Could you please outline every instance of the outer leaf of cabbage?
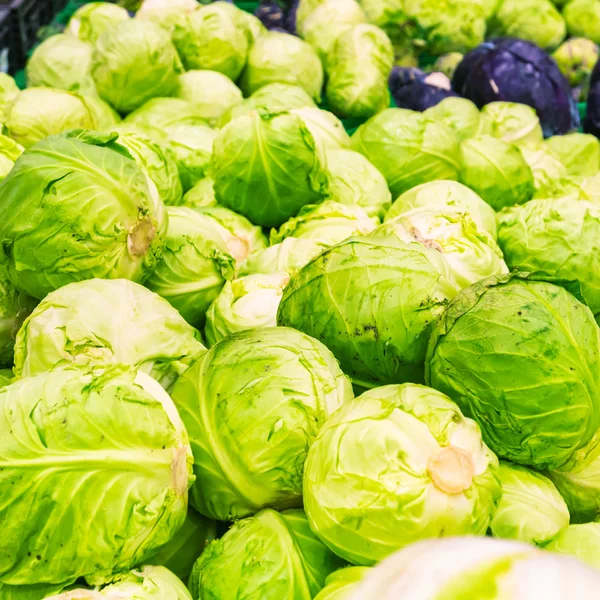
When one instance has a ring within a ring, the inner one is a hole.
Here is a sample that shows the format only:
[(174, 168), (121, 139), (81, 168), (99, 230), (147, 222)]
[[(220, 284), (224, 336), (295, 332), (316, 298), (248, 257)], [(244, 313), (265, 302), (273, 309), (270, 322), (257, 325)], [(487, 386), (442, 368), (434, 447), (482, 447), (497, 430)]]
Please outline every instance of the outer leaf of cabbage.
[(216, 207), (217, 204), (214, 192), (214, 181), (209, 177), (204, 177), (197, 182), (184, 196), (182, 200), (182, 205), (191, 208), (197, 208)]
[(0, 237), (3, 241), (0, 258), (7, 266), (10, 279), (18, 288), (37, 298), (43, 298), (50, 292), (71, 282), (98, 277), (111, 279), (124, 278), (139, 282), (145, 280), (154, 268), (162, 252), (167, 224), (166, 212), (154, 186), (126, 150), (116, 143), (117, 135), (77, 131), (47, 138), (23, 154), (17, 161), (13, 169), (0, 185), (0, 210), (4, 216), (0, 224)]
[(152, 98), (126, 117), (125, 122), (135, 125), (145, 130), (159, 141), (164, 139), (171, 129), (181, 127), (207, 126), (208, 122), (198, 107), (189, 101), (176, 98)]
[(430, 388), (412, 384), (379, 387), (344, 405), (328, 420), (310, 449), (305, 467), (304, 488), (304, 505), (312, 529), (331, 550), (353, 564), (370, 566), (403, 547), (424, 538), (485, 533), (501, 495), (497, 457), (483, 444), (479, 428), (472, 420), (465, 418), (450, 398)]
[(123, 21), (129, 20), (129, 14), (124, 8), (105, 2), (90, 2), (77, 9), (71, 18), (66, 29), (67, 33), (89, 43), (94, 44), (105, 30)]
[(219, 295), (211, 305), (207, 312), (205, 334), (208, 346), (212, 346), (222, 339), (233, 333), (255, 328), (275, 327), (277, 323), (277, 312), (285, 286), (289, 283), (290, 277), (287, 273), (275, 273), (250, 275), (226, 282)]
[(240, 86), (245, 95), (249, 96), (262, 87), (270, 83), (286, 83), (302, 87), (316, 102), (320, 101), (323, 78), (323, 70), (321, 62), (315, 50), (307, 43), (297, 37), (290, 34), (278, 32), (270, 32), (256, 40), (248, 55), (248, 60), (240, 81)]
[(496, 213), (484, 200), (469, 188), (459, 182), (439, 180), (423, 184), (405, 192), (395, 201), (385, 217), (385, 221), (393, 220), (404, 213), (417, 208), (434, 207), (441, 207), (446, 206), (454, 210), (468, 213), (478, 226), (486, 230), (495, 239), (497, 235)]
[(32, 87), (48, 87), (86, 94), (96, 93), (95, 84), (91, 75), (91, 65), (93, 46), (70, 35), (60, 34), (46, 39), (34, 50), (26, 66), (27, 86)]
[(404, 109), (386, 109), (362, 125), (352, 137), (352, 149), (364, 155), (384, 176), (394, 198), (420, 184), (441, 179), (458, 180), (460, 166), (457, 161), (459, 152), (458, 140), (451, 129), (436, 121), (427, 118), (423, 114)]
[(190, 435), (195, 461), (196, 483), (191, 491), (192, 505), (206, 516), (220, 520), (232, 520), (251, 515), (266, 507), (281, 509), (302, 505), (302, 473), (307, 451), (325, 420), (353, 395), (351, 386), (331, 352), (319, 342), (298, 331), (279, 327), (238, 332), (217, 343), (180, 377), (173, 389), (172, 396)]
[(162, 258), (146, 283), (147, 287), (170, 302), (190, 324), (201, 327), (204, 323), (205, 313), (224, 285), (226, 280), (232, 278), (235, 267), (235, 261), (228, 248), (226, 241), (216, 227), (213, 219), (187, 207), (168, 207), (169, 222), (165, 248)]
[(326, 151), (327, 166), (329, 179), (329, 190), (328, 199), (340, 203), (360, 206), (369, 216), (382, 218), (391, 205), (391, 195), (384, 177), (365, 157), (354, 151), (343, 149), (335, 149)]
[(263, 226), (279, 226), (305, 205), (319, 203), (328, 191), (324, 155), (300, 117), (285, 113), (272, 114), (260, 112), (237, 118), (222, 129), (214, 142), (212, 167), (215, 181), (214, 188), (218, 203), (244, 215), (255, 224)]
[(490, 525), (490, 531), (496, 537), (513, 539), (536, 544), (544, 544), (557, 535), (559, 531), (568, 525), (570, 517), (566, 503), (552, 482), (545, 476), (535, 471), (504, 461), (500, 461), (500, 480), (502, 487), (502, 497)]
[(290, 510), (280, 513), (270, 510), (265, 510), (253, 517), (236, 522), (224, 536), (211, 544), (197, 562), (190, 580), (190, 587), (194, 599), (199, 600), (241, 598), (270, 600), (279, 599), (311, 600), (324, 585), (327, 575), (340, 566), (342, 562), (323, 545), (311, 531), (304, 512), (300, 510)]
[(0, 481), (3, 491), (0, 515), (4, 527), (0, 546), (0, 582), (12, 585), (52, 583), (84, 577), (92, 584), (105, 582), (115, 572), (129, 569), (143, 561), (158, 547), (167, 542), (183, 523), (187, 508), (187, 489), (192, 480), (192, 458), (186, 432), (170, 399), (158, 383), (146, 375), (123, 367), (112, 367), (97, 372), (84, 369), (59, 369), (17, 382), (0, 390), (0, 402), (5, 409), (0, 416), (0, 428), (4, 432), (0, 444)]
[(502, 211), (499, 215), (499, 243), (504, 252), (507, 263), (511, 268), (517, 268), (526, 271), (543, 271), (555, 276), (580, 280), (583, 295), (598, 322), (600, 319), (600, 206), (568, 198), (545, 200), (533, 200), (522, 206)]
[(380, 600), (396, 600), (400, 597), (411, 598), (442, 598), (446, 600), (458, 600), (487, 597), (491, 600), (501, 600), (506, 597), (515, 600), (568, 600), (572, 598), (593, 598), (600, 583), (600, 573), (576, 560), (551, 554), (522, 543), (481, 537), (461, 537), (442, 540), (431, 540), (420, 542), (400, 551), (370, 571), (350, 595), (348, 600), (363, 600), (367, 598), (376, 598)]
[(23, 147), (12, 139), (4, 135), (0, 135), (0, 180), (4, 178), (12, 169), (17, 158), (23, 153), (24, 149)]
[(576, 524), (566, 526), (550, 543), (545, 546), (545, 549), (563, 554), (571, 555), (583, 561), (596, 569), (600, 569), (600, 523), (589, 523), (585, 524)]
[(107, 29), (99, 38), (96, 44), (92, 59), (92, 73), (99, 95), (121, 113), (131, 112), (152, 98), (171, 95), (177, 87), (178, 75), (181, 71), (181, 63), (168, 33), (158, 25), (148, 21), (138, 20), (127, 20)]
[(278, 315), (278, 324), (298, 329), (322, 341), (335, 355), (344, 370), (356, 383), (364, 382), (366, 387), (396, 382), (423, 381), (423, 366), (428, 338), (434, 322), (459, 288), (444, 257), (438, 252), (415, 243), (407, 244), (392, 236), (371, 236), (367, 238), (351, 238), (325, 251), (298, 272), (285, 289)]
[(19, 377), (28, 377), (60, 366), (81, 365), (123, 364), (136, 366), (167, 387), (185, 370), (195, 356), (204, 350), (199, 335), (168, 302), (142, 286), (126, 280), (108, 280), (94, 279), (67, 285), (47, 295), (24, 323), (18, 334), (15, 352), (15, 374)]
[(450, 396), (472, 418), (480, 424), (485, 441), (499, 457), (539, 469), (571, 465), (578, 452), (592, 441), (600, 425), (600, 332), (589, 309), (563, 286), (578, 294), (578, 285), (544, 275), (539, 277), (516, 273), (478, 282), (458, 295), (438, 322), (430, 339), (426, 365), (426, 376), (429, 384)]
[(248, 52), (248, 37), (241, 25), (241, 21), (238, 11), (235, 7), (224, 2), (217, 2), (202, 7), (196, 10), (185, 14), (175, 24), (173, 39), (186, 70), (206, 69), (220, 72), (235, 81), (240, 75), (245, 64)]

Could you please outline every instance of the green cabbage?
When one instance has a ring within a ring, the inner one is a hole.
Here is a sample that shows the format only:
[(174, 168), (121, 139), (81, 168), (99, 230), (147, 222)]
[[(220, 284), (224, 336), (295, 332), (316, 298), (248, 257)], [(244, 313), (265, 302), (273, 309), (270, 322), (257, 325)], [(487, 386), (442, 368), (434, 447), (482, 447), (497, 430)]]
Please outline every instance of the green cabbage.
[(364, 155), (384, 176), (394, 197), (420, 184), (441, 179), (456, 180), (459, 175), (459, 165), (458, 161), (459, 147), (457, 137), (451, 129), (440, 123), (414, 111), (393, 108), (384, 110), (361, 126), (352, 137), (352, 149)]
[(169, 396), (152, 378), (131, 368), (117, 366), (99, 370), (60, 369), (23, 379), (0, 390), (0, 426), (3, 432), (0, 442), (0, 484), (4, 493), (0, 514), (3, 525), (0, 571), (0, 582), (11, 585), (21, 585), (63, 582), (83, 577), (92, 585), (109, 581), (116, 572), (127, 570), (144, 561), (160, 546), (167, 542), (183, 524), (187, 509), (187, 490), (192, 481), (192, 456), (184, 427)]
[(104, 31), (123, 21), (129, 20), (129, 14), (124, 8), (105, 2), (90, 2), (77, 9), (70, 19), (66, 29), (67, 33), (91, 44), (95, 44), (98, 39)]
[(194, 467), (196, 481), (191, 491), (191, 503), (203, 515), (220, 520), (233, 520), (253, 514), (266, 507), (282, 509), (302, 505), (302, 473), (307, 451), (325, 420), (346, 401), (353, 397), (351, 386), (331, 352), (319, 342), (300, 332), (282, 327), (273, 327), (238, 332), (218, 342), (178, 379), (171, 394), (190, 435), (195, 462)]
[(482, 442), (480, 430), (474, 422), (466, 418), (449, 398), (433, 389), (412, 384), (379, 387), (344, 405), (328, 420), (310, 449), (305, 467), (304, 504), (312, 530), (339, 556), (356, 565), (372, 565), (399, 549), (423, 538), (485, 533), (501, 495), (497, 458)]
[(429, 343), (426, 367), (426, 381), (455, 400), (468, 416), (476, 420), (482, 428), (484, 440), (499, 457), (539, 469), (560, 467), (575, 459), (576, 453), (590, 443), (600, 427), (600, 332), (591, 312), (573, 293), (578, 294), (578, 285), (544, 275), (537, 276), (515, 273), (485, 280), (465, 290), (454, 299), (436, 325)]
[(15, 357), (15, 373), (17, 377), (27, 377), (51, 370), (57, 366), (117, 364), (132, 365), (149, 374), (165, 387), (169, 387), (197, 355), (204, 350), (199, 333), (190, 326), (167, 301), (138, 284), (125, 280), (111, 280), (93, 279), (67, 285), (47, 295), (25, 321), (16, 338)]
[(4, 216), (0, 224), (0, 238), (3, 242), (0, 252), (0, 262), (6, 265), (10, 279), (18, 288), (40, 299), (55, 289), (72, 282), (96, 277), (114, 279), (125, 278), (140, 282), (148, 277), (161, 256), (167, 227), (165, 208), (154, 186), (128, 152), (117, 143), (117, 134), (98, 134), (90, 132), (76, 131), (63, 135), (49, 137), (23, 153), (8, 176), (0, 184), (0, 210)]

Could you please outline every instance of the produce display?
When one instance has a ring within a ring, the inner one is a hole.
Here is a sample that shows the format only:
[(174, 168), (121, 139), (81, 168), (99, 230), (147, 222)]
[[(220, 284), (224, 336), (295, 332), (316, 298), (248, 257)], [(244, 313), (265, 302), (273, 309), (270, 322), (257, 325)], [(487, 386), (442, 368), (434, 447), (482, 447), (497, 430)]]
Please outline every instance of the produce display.
[(202, 0), (123, 0), (72, 4), (40, 37), (22, 73), (0, 79), (0, 600), (598, 600), (600, 583), (600, 0), (264, 0), (258, 3)]

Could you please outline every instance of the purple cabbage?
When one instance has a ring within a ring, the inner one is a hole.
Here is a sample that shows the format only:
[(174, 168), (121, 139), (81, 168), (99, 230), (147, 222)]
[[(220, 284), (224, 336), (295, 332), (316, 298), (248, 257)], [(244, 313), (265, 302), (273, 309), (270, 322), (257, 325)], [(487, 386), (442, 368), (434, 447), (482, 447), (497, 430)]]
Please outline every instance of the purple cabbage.
[(458, 96), (457, 92), (451, 91), (449, 79), (441, 73), (426, 73), (417, 68), (405, 67), (394, 67), (389, 78), (389, 87), (397, 107), (421, 112), (436, 105), (444, 99), (451, 96)]
[(285, 27), (286, 13), (276, 2), (267, 1), (266, 2), (262, 2), (254, 12), (254, 14), (265, 26), (269, 30), (287, 31)]
[(525, 104), (534, 108), (540, 120), (545, 137), (564, 134), (578, 128), (580, 124), (579, 114), (568, 83), (555, 62), (544, 50), (530, 42), (514, 38), (500, 38), (485, 42), (465, 55), (455, 72), (452, 83), (455, 91), (472, 101), (479, 107), (494, 101), (507, 101)]
[(587, 113), (583, 125), (585, 133), (590, 133), (600, 138), (600, 59), (596, 64), (591, 76), (587, 105)]
[(299, 0), (293, 0), (293, 1), (287, 13), (286, 22), (286, 27), (288, 31), (292, 34), (297, 35), (296, 20), (296, 15), (298, 8), (299, 4)]

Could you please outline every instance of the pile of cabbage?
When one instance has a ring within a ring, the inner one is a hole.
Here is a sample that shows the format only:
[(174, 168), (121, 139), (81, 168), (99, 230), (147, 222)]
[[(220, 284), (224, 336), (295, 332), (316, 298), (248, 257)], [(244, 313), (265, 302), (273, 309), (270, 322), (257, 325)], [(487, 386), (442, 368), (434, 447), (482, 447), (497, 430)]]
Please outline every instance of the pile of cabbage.
[[(0, 166), (0, 590), (1, 600), (360, 600), (376, 598), (523, 600), (596, 598), (600, 577), (600, 140), (589, 134), (550, 135), (533, 107), (500, 100), (479, 107), (467, 98), (451, 96), (422, 111), (388, 107), (389, 38), (377, 26), (363, 22), (367, 4), (354, 6), (356, 22), (345, 23), (331, 3), (298, 5), (296, 25), (306, 41), (283, 31), (268, 32), (258, 19), (230, 4), (145, 0), (134, 18), (116, 4), (90, 3), (75, 13), (65, 32), (40, 43), (27, 65), (28, 88), (21, 91), (7, 75), (0, 80)], [(365, 121), (351, 136), (339, 117), (358, 113)]]

